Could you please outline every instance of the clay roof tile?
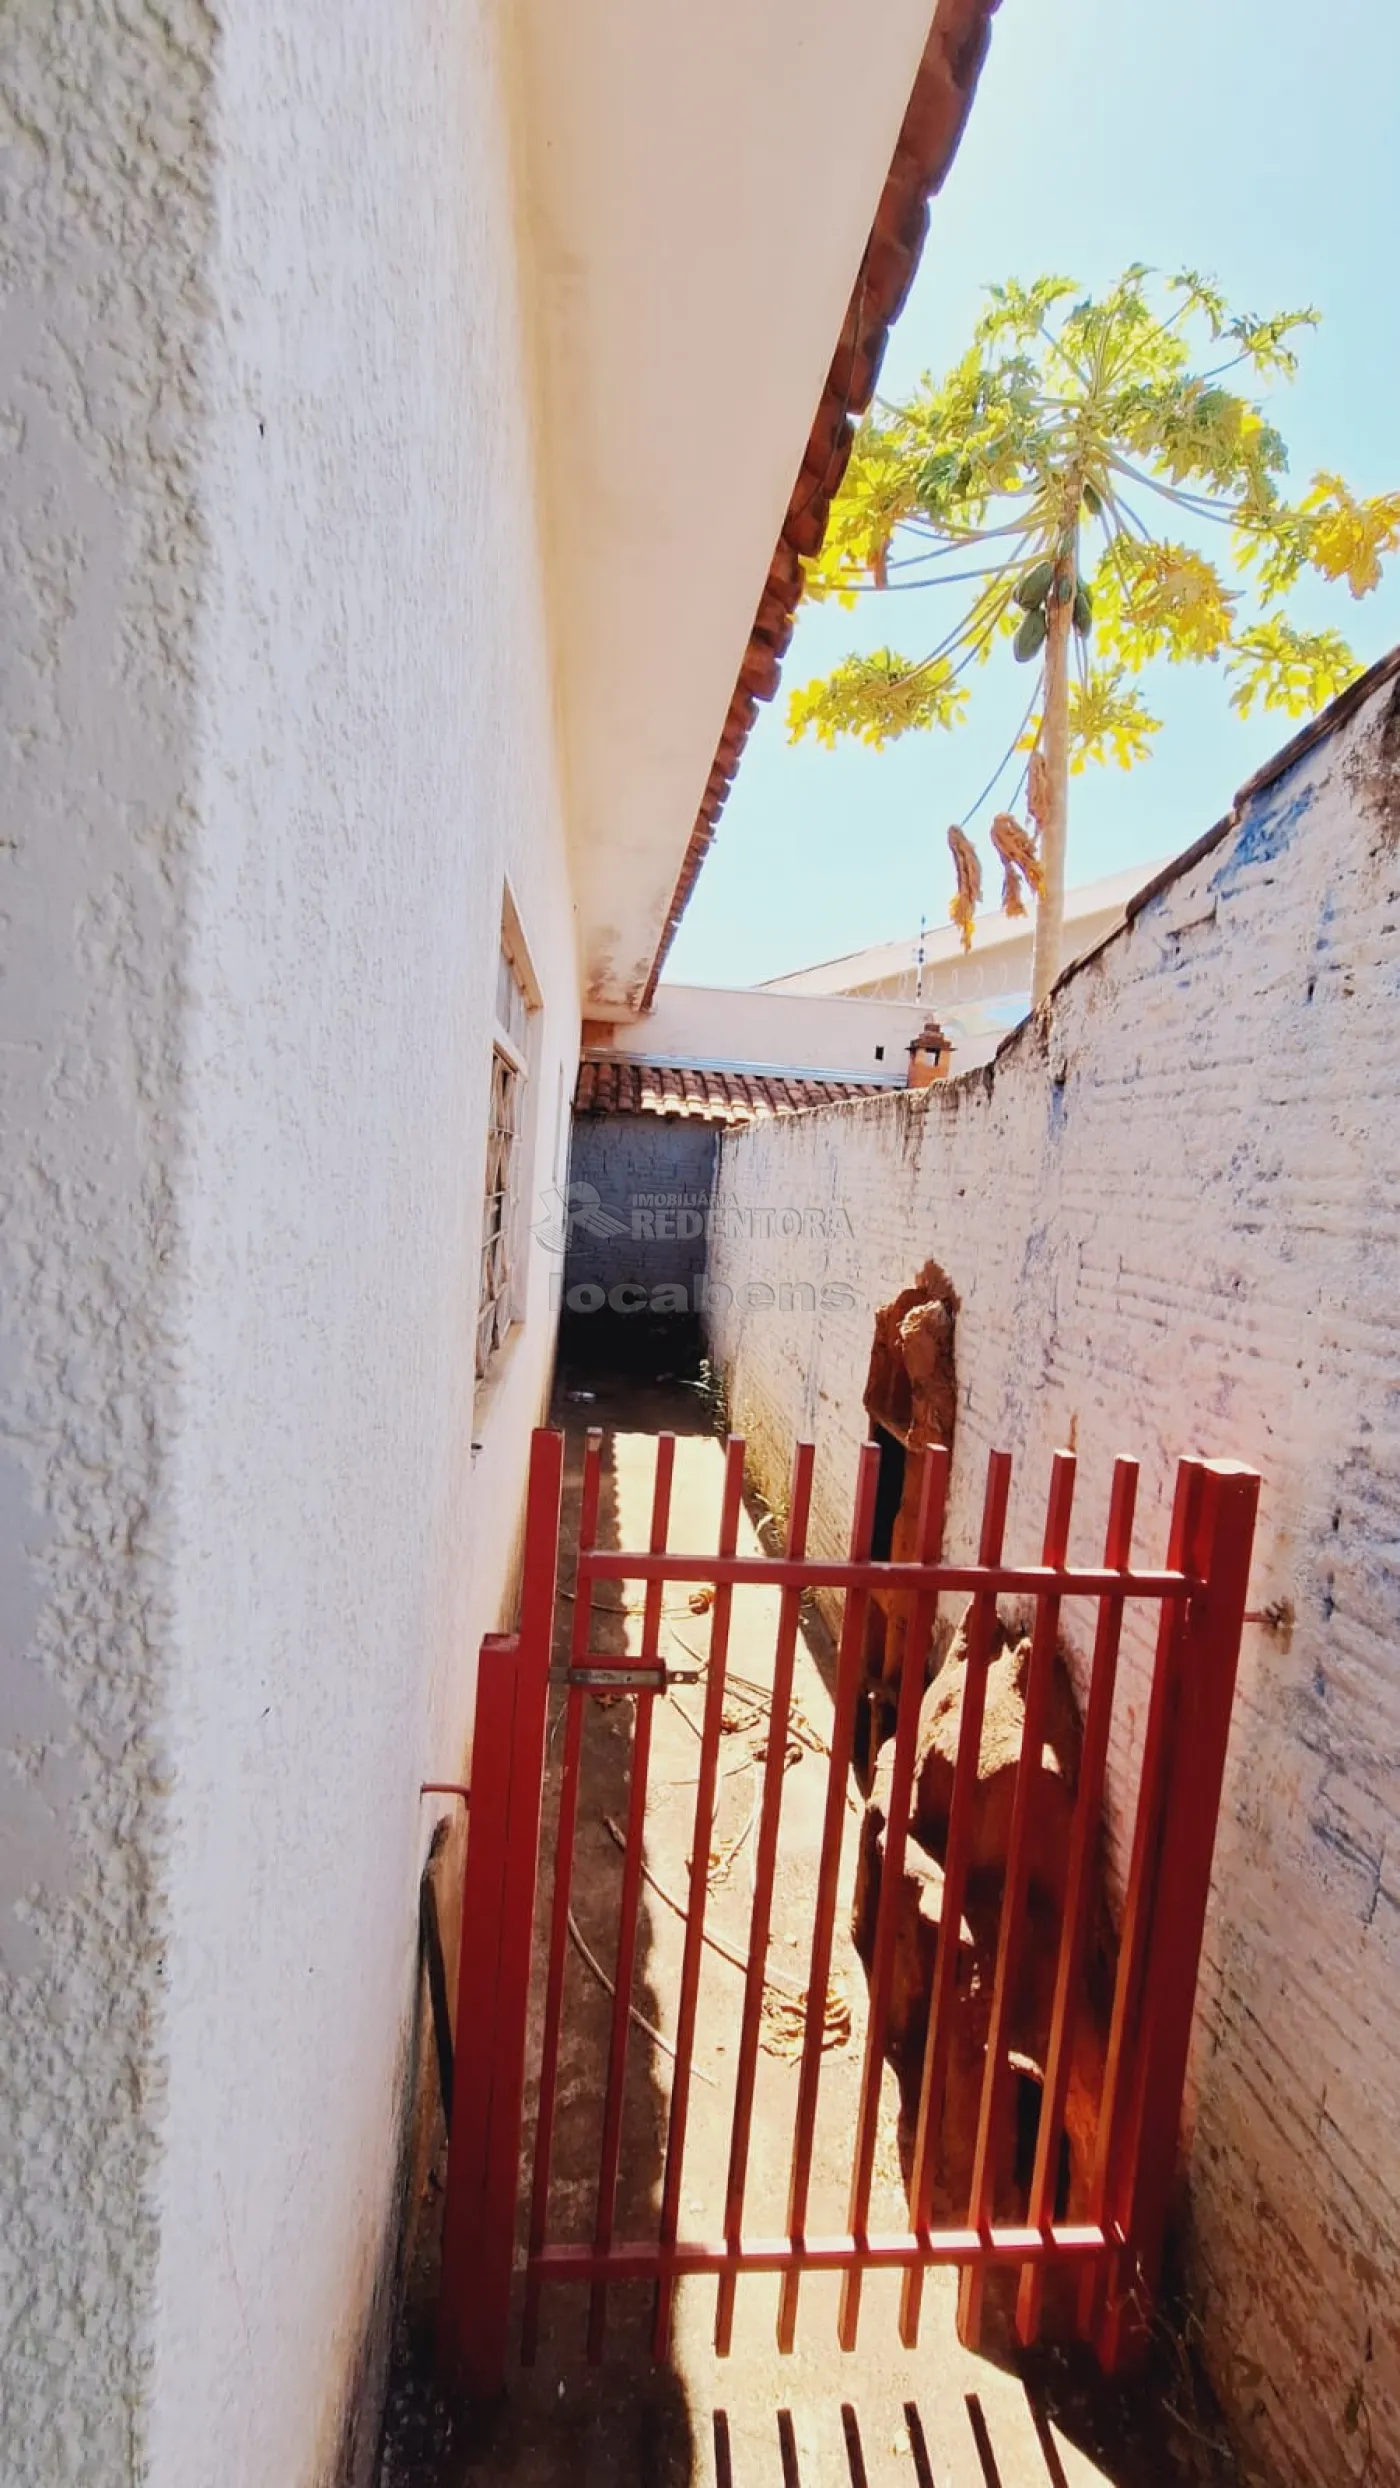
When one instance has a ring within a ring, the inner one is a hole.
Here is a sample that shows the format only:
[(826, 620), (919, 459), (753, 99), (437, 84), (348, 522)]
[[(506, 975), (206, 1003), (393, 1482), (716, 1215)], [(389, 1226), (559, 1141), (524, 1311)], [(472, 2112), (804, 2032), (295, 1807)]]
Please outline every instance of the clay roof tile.
[(734, 1126), (870, 1093), (884, 1084), (816, 1079), (640, 1062), (627, 1057), (593, 1058), (580, 1065), (573, 1107), (578, 1116), (607, 1114), (677, 1116)]

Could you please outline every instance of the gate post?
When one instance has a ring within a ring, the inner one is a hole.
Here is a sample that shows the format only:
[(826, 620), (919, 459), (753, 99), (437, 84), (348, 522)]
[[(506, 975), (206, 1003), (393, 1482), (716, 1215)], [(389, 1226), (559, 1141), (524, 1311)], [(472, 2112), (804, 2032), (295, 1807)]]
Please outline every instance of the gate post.
[(522, 2126), (525, 2049), (561, 1497), (563, 1438), (541, 1428), (532, 1435), (519, 1629), (515, 1635), (485, 1637), (478, 1674), (458, 1975), (453, 2126), (449, 2141), (438, 2320), (439, 2363), (450, 2381), (480, 2399), (496, 2395), (504, 2387)]
[(1185, 2080), (1251, 1560), (1260, 1481), (1256, 1473), (1231, 1462), (1201, 1463), (1182, 1569), (1201, 1582), (1161, 1663), (1172, 1668), (1166, 1695), (1161, 1813), (1151, 1858), (1144, 1977), (1130, 2073), (1119, 2091), (1108, 2143), (1109, 2177), (1105, 2212), (1127, 2242), (1110, 2266), (1108, 2293), (1094, 2338), (1100, 2364), (1110, 2373), (1142, 2352), (1158, 2281), (1175, 2178)]

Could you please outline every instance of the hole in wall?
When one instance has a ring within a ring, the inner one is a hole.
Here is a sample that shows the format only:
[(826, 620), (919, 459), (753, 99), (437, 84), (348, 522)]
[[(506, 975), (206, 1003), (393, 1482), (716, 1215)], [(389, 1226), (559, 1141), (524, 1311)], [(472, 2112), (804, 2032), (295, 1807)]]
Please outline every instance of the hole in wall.
[(907, 1456), (904, 1443), (877, 1422), (872, 1429), (872, 1436), (880, 1452), (874, 1513), (871, 1552), (876, 1560), (888, 1560), (892, 1549), (895, 1524), (903, 1497), (906, 1476)]

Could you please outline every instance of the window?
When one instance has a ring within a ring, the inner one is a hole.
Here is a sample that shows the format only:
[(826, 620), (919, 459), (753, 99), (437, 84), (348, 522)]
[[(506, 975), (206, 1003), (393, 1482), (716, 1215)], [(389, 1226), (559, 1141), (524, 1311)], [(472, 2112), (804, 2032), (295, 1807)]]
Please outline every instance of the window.
[(484, 1375), (507, 1334), (512, 1320), (513, 1213), (516, 1196), (516, 1156), (520, 1127), (520, 1093), (524, 1077), (517, 1063), (499, 1046), (493, 1047), (487, 1142), (487, 1162), (477, 1354), (477, 1374)]
[(498, 959), (490, 1078), (476, 1359), (477, 1377), (485, 1377), (525, 1306), (521, 1265), (521, 1189), (526, 1155), (525, 1134), (534, 1019), (540, 999), (513, 905), (506, 897)]

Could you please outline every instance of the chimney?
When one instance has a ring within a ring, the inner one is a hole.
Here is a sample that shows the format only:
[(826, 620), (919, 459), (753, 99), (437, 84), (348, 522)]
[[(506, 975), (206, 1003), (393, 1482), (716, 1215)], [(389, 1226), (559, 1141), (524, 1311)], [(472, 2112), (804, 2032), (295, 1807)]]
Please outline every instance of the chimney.
[(938, 1021), (930, 1018), (909, 1046), (909, 1062), (908, 1085), (911, 1089), (920, 1089), (949, 1077), (952, 1047)]

